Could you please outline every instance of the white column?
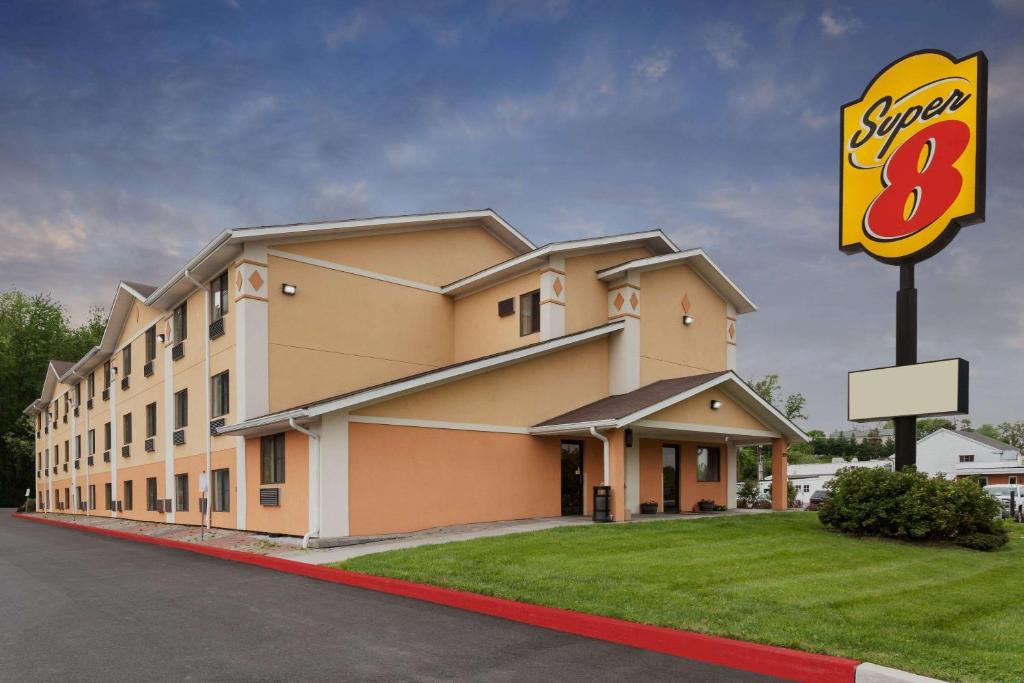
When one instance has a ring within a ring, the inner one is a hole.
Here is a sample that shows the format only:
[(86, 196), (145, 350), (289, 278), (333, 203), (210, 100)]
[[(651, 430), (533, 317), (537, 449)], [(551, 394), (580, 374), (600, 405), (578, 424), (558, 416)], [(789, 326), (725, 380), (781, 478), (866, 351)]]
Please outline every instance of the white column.
[(609, 341), (609, 391), (612, 395), (625, 393), (638, 389), (640, 385), (640, 317), (641, 313), (639, 280), (637, 274), (627, 273), (627, 277), (609, 285), (608, 296), (608, 321), (623, 320), (626, 327), (620, 332), (612, 335)]
[[(174, 423), (174, 400), (173, 361), (172, 354), (173, 342), (170, 327), (165, 320), (163, 359), (163, 404), (164, 410), (163, 447), (165, 466), (165, 475), (164, 498), (174, 499), (174, 445), (173, 441)], [(175, 523), (175, 512), (171, 511), (166, 516), (165, 521)]]
[(541, 271), (540, 288), (540, 340), (544, 341), (565, 335), (565, 308), (566, 282), (564, 257), (550, 257), (548, 265)]
[[(349, 416), (347, 412), (335, 412), (322, 416), (320, 432), (319, 457), (321, 465), (321, 471), (319, 479), (320, 500), (319, 509), (320, 514), (319, 525), (321, 538), (331, 538), (349, 536)], [(314, 497), (311, 491), (310, 500)]]
[(736, 343), (736, 322), (737, 316), (735, 307), (731, 303), (727, 303), (726, 308), (725, 333), (726, 349), (726, 368), (730, 370), (736, 370), (736, 352), (737, 348)]
[(737, 445), (731, 441), (726, 444), (727, 470), (727, 498), (726, 507), (733, 510), (737, 505)]
[(44, 461), (46, 465), (47, 491), (46, 510), (50, 511), (53, 499), (53, 481), (50, 467), (54, 463), (51, 461), (52, 451), (53, 430), (50, 423), (50, 415), (48, 412), (44, 414), (45, 421), (46, 445)]
[(639, 436), (634, 432), (633, 437), (633, 445), (625, 447), (625, 464), (626, 508), (634, 514), (640, 514), (640, 473)]
[[(236, 362), (235, 366), (236, 422), (267, 414), (269, 410), (268, 285), (267, 258), (265, 246), (247, 244), (241, 259), (235, 263), (234, 287), (235, 343)], [(247, 505), (246, 438), (237, 436), (235, 477), (236, 495), (236, 527), (245, 530)]]
[(72, 410), (70, 419), (71, 433), (69, 443), (72, 450), (70, 454), (71, 462), (71, 486), (70, 490), (72, 501), (72, 513), (76, 514), (78, 501), (75, 495), (77, 484), (77, 470), (75, 465), (79, 463), (79, 459), (78, 445), (76, 441), (77, 427), (77, 418), (74, 411), (78, 409), (76, 405)]
[[(117, 372), (113, 377), (109, 388), (110, 420), (111, 429), (110, 458), (110, 476), (111, 498), (112, 503), (118, 499), (118, 494), (117, 467), (119, 456), (116, 406), (117, 386), (121, 372)], [(112, 517), (117, 517), (116, 505), (112, 505), (113, 509), (111, 512)]]

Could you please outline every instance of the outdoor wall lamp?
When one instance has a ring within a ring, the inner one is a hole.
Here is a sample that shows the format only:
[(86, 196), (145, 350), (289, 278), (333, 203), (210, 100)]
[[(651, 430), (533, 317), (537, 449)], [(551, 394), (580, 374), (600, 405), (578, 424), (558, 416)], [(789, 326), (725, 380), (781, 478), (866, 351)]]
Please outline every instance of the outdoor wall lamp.
[(624, 433), (624, 441), (627, 448), (633, 446), (633, 429), (626, 429)]
[(162, 334), (157, 334), (156, 337), (157, 341), (161, 344), (165, 342), (165, 335), (161, 333)]
[(713, 398), (710, 402), (710, 408), (713, 410), (719, 410), (722, 406), (722, 401), (714, 399)]
[(283, 294), (291, 296), (295, 295), (297, 292), (297, 286), (293, 284), (285, 283), (281, 285)]
[(684, 315), (682, 318), (682, 322), (684, 326), (691, 326), (695, 319), (692, 315)]
[(116, 366), (112, 366), (110, 370), (111, 375), (112, 379), (116, 377), (118, 373), (118, 369)]

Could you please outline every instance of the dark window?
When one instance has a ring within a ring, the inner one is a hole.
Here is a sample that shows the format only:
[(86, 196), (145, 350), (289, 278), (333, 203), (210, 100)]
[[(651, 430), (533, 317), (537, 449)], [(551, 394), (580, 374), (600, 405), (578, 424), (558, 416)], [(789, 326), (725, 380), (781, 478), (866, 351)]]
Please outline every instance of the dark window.
[(59, 443), (53, 446), (54, 452), (54, 465), (59, 464), (60, 458), (59, 456), (60, 452)]
[(972, 455), (959, 455), (959, 462), (963, 463), (967, 463), (974, 462), (976, 456)]
[(716, 482), (720, 481), (720, 449), (716, 447), (699, 447), (697, 450), (697, 482)]
[(94, 455), (96, 450), (95, 429), (90, 429), (88, 432), (88, 437), (87, 442), (89, 455)]
[(145, 359), (147, 363), (156, 359), (156, 327), (154, 326), (148, 328), (145, 334)]
[(78, 407), (81, 403), (81, 384), (77, 383), (74, 388), (74, 397), (75, 407)]
[(126, 480), (123, 485), (123, 510), (131, 510), (133, 506), (133, 482), (130, 480)]
[(75, 459), (77, 460), (81, 458), (82, 451), (81, 448), (81, 435), (76, 435), (75, 440)]
[(122, 444), (126, 445), (132, 443), (132, 417), (131, 413), (128, 413), (123, 416), (123, 425)]
[(95, 395), (95, 372), (93, 372), (88, 375), (87, 380), (87, 398), (93, 398)]
[(122, 376), (126, 377), (130, 375), (132, 370), (132, 362), (131, 345), (130, 343), (124, 347), (122, 351)]
[(111, 382), (111, 364), (110, 360), (104, 361), (103, 369), (103, 373), (104, 381), (103, 385), (105, 389), (109, 387)]
[(187, 388), (175, 393), (174, 398), (174, 419), (175, 429), (180, 429), (188, 426), (188, 395)]
[(210, 286), (211, 290), (211, 321), (215, 321), (221, 319), (228, 311), (228, 273), (227, 270), (211, 282)]
[(261, 437), (261, 484), (274, 484), (285, 483), (285, 438), (283, 433)]
[(112, 510), (113, 506), (112, 491), (112, 484), (108, 482), (104, 485), (105, 501), (105, 510)]
[(188, 473), (184, 474), (179, 474), (175, 476), (175, 509), (179, 511), (188, 511)]
[(146, 405), (146, 437), (151, 438), (155, 436), (157, 431), (157, 406), (156, 402)]
[(524, 336), (536, 333), (540, 331), (540, 292), (537, 290), (520, 296), (520, 335)]
[(89, 485), (89, 502), (88, 500), (90, 510), (96, 510), (96, 496), (95, 485)]
[(230, 509), (230, 474), (229, 469), (219, 469), (213, 471), (213, 512), (228, 512)]
[(69, 440), (64, 440), (64, 458), (65, 462), (68, 462), (70, 457), (70, 444)]
[(82, 501), (81, 492), (81, 486), (75, 486), (75, 498), (73, 507), (77, 509)]
[(225, 371), (211, 378), (212, 412), (211, 417), (216, 418), (224, 415), (229, 412), (229, 372)]
[(173, 339), (174, 343), (179, 343), (187, 338), (187, 302), (183, 302), (181, 305), (174, 309), (173, 313), (172, 326)]
[(498, 301), (498, 313), (499, 317), (505, 317), (513, 315), (515, 311), (514, 308), (514, 298), (509, 298)]
[(151, 477), (146, 479), (146, 502), (148, 511), (155, 511), (157, 507), (158, 494), (157, 489), (157, 477)]
[(111, 423), (107, 422), (104, 426), (104, 450), (110, 450), (111, 446)]

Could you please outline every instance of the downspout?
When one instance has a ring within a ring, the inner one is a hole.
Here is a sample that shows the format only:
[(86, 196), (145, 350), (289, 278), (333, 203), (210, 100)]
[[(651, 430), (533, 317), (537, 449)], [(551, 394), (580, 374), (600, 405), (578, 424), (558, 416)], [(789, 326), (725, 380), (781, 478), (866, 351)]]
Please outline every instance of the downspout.
[(610, 447), (609, 440), (599, 432), (592, 425), (590, 428), (590, 433), (596, 438), (603, 442), (603, 456), (604, 478), (603, 485), (610, 485), (610, 455), (609, 451)]
[(193, 277), (187, 268), (184, 272), (184, 277), (193, 283), (197, 289), (204, 289), (204, 352), (205, 384), (204, 393), (207, 428), (205, 430), (205, 465), (207, 485), (207, 492), (206, 528), (210, 530), (212, 521), (212, 498), (211, 493), (212, 481), (211, 460), (212, 438), (209, 422), (211, 411), (210, 388), (210, 350), (209, 327), (209, 290), (200, 282)]
[(309, 497), (312, 510), (312, 522), (309, 529), (302, 539), (302, 548), (307, 549), (310, 538), (319, 534), (320, 504), (320, 435), (297, 424), (293, 416), (288, 423), (292, 429), (306, 435), (310, 440), (310, 454), (315, 462), (308, 463), (312, 481), (310, 487)]

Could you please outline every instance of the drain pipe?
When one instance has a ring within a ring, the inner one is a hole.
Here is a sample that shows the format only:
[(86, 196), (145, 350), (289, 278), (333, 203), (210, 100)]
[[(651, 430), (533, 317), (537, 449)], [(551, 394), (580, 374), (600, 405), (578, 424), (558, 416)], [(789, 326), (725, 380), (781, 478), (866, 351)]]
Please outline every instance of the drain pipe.
[(193, 283), (197, 289), (204, 289), (204, 351), (205, 385), (204, 392), (207, 427), (205, 431), (205, 466), (207, 482), (207, 509), (205, 515), (206, 528), (210, 529), (212, 525), (212, 482), (211, 459), (212, 437), (209, 425), (211, 410), (210, 385), (211, 381), (210, 374), (210, 350), (209, 327), (210, 304), (209, 299), (209, 289), (193, 277), (187, 268), (184, 272), (184, 277)]
[(609, 440), (599, 432), (592, 425), (590, 428), (590, 433), (596, 438), (603, 442), (603, 466), (604, 470), (603, 474), (604, 478), (603, 485), (610, 485), (610, 459), (609, 448), (610, 450)]
[(309, 529), (302, 539), (302, 548), (307, 550), (310, 538), (319, 534), (320, 503), (320, 435), (297, 424), (294, 418), (289, 418), (289, 426), (294, 430), (306, 435), (310, 440), (310, 447), (309, 452), (313, 462), (309, 462), (310, 482), (310, 496), (312, 518)]

